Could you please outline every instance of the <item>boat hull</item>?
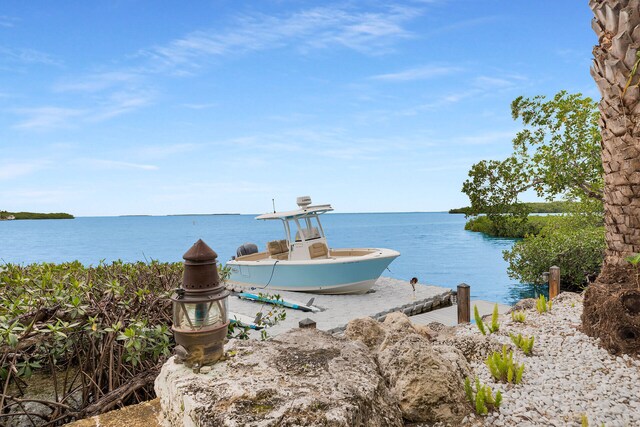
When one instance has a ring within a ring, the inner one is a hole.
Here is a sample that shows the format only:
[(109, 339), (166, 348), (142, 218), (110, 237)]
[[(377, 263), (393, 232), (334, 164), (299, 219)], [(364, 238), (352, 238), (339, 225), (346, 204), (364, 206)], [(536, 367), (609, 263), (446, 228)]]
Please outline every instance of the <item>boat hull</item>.
[(242, 261), (234, 260), (227, 262), (227, 266), (232, 270), (228, 283), (234, 285), (255, 289), (306, 292), (323, 294), (343, 294), (366, 293), (373, 285), (390, 263), (399, 256), (399, 252), (388, 249), (376, 249), (373, 253), (363, 256), (333, 257), (326, 259), (302, 261), (295, 261), (267, 259), (256, 261)]

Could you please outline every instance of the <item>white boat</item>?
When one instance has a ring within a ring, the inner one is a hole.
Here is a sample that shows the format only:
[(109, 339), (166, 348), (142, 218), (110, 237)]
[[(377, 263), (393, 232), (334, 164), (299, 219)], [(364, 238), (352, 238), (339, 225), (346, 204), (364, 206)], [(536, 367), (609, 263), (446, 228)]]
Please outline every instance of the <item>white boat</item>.
[(381, 248), (352, 248), (330, 249), (319, 216), (334, 209), (329, 204), (319, 205), (311, 205), (311, 199), (307, 196), (297, 198), (299, 209), (291, 211), (269, 213), (257, 216), (258, 220), (280, 220), (284, 224), (285, 238), (268, 242), (265, 251), (259, 252), (255, 244), (244, 244), (238, 248), (236, 257), (225, 264), (231, 269), (229, 284), (266, 292), (274, 290), (295, 291), (330, 294), (366, 293), (388, 266), (400, 253), (394, 250)]

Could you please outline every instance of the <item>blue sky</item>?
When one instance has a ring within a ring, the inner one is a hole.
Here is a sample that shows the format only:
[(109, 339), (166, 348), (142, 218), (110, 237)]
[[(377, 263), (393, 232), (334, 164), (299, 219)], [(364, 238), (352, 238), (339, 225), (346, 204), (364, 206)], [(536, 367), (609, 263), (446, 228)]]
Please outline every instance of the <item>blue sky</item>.
[(460, 189), (471, 165), (479, 160), (506, 158), (520, 123), (512, 121), (509, 105), (516, 96), (552, 95), (562, 89), (599, 98), (589, 72), (591, 50), (597, 39), (590, 28), (591, 13), (585, 1), (436, 0), (395, 2), (371, 1), (189, 1), (31, 2), (4, 0), (0, 8), (0, 209), (14, 211), (69, 212), (79, 216), (140, 214), (213, 213), (229, 212), (258, 213), (270, 210), (272, 197), (281, 211), (294, 207), (297, 195), (310, 195), (315, 203), (332, 203), (338, 212), (438, 211), (469, 204)]

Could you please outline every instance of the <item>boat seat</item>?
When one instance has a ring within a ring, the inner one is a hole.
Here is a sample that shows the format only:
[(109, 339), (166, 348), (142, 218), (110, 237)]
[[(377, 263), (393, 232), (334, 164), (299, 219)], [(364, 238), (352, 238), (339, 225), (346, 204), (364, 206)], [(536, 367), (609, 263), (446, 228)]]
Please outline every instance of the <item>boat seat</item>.
[[(287, 244), (286, 240), (276, 240), (267, 242), (267, 250), (269, 254), (272, 258), (287, 259), (289, 250)], [(280, 257), (283, 255), (285, 257)]]
[(326, 258), (328, 254), (328, 249), (326, 245), (324, 243), (320, 242), (316, 242), (309, 246), (308, 250), (309, 250), (310, 257), (311, 259), (320, 258)]

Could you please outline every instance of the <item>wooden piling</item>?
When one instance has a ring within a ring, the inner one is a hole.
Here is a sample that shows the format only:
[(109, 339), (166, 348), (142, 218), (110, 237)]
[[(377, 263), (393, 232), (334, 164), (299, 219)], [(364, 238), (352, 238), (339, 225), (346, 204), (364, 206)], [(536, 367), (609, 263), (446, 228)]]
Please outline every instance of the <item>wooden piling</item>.
[(560, 268), (556, 266), (551, 266), (549, 272), (549, 300), (553, 299), (553, 298), (559, 294), (560, 288)]
[(457, 286), (457, 310), (458, 324), (463, 323), (469, 323), (471, 318), (470, 303), (470, 286), (464, 283), (462, 283)]

